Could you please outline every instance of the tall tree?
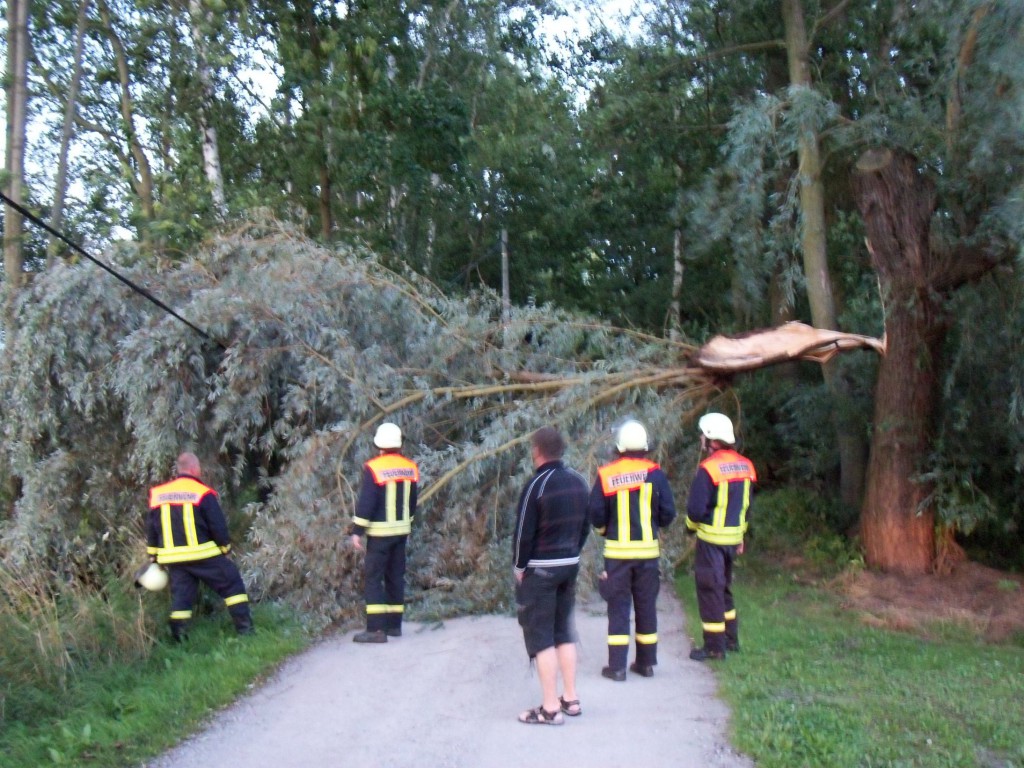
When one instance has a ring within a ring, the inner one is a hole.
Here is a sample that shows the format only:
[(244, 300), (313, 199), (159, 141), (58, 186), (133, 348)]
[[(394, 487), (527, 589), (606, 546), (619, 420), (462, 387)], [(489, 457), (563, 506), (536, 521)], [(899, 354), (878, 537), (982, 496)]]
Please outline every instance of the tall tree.
[(212, 115), (215, 96), (214, 81), (207, 40), (213, 34), (213, 12), (203, 7), (203, 0), (189, 0), (189, 20), (194, 52), (196, 73), (200, 91), (198, 115), (202, 144), (203, 166), (217, 216), (222, 219), (226, 213), (226, 201), (217, 132)]
[[(4, 190), (9, 199), (20, 204), (24, 202), (25, 165), (28, 98), (28, 85), (29, 35), (28, 30), (29, 0), (7, 0), (7, 64), (5, 84), (7, 110), (5, 179)], [(5, 212), (4, 243), (4, 267), (11, 297), (24, 282), (22, 243), (24, 227), (22, 215), (8, 205)]]
[[(64, 211), (68, 185), (68, 170), (70, 146), (75, 130), (75, 120), (77, 113), (80, 83), (82, 79), (85, 36), (85, 29), (92, 0), (80, 0), (76, 18), (74, 40), (74, 51), (71, 69), (72, 73), (65, 103), (56, 171), (54, 180), (53, 201), (51, 206), (50, 227), (59, 232), (63, 228)], [(47, 248), (47, 263), (51, 266), (56, 256), (60, 241), (52, 235)]]

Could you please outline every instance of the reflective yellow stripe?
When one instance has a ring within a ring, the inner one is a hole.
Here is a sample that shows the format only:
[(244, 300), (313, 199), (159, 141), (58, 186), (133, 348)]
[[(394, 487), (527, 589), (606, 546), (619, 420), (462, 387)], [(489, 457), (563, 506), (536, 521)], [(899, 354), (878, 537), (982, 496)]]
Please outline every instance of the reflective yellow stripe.
[(184, 610), (182, 611), (175, 611), (170, 613), (170, 620), (186, 620), (192, 618), (193, 612), (190, 610)]
[(649, 483), (643, 483), (639, 490), (638, 495), (641, 530), (641, 536), (642, 540), (647, 541), (653, 540), (652, 512), (651, 506), (653, 491), (653, 484)]
[(608, 635), (607, 644), (613, 646), (629, 646), (629, 635)]
[(718, 489), (716, 505), (713, 511), (712, 528), (720, 530), (725, 527), (729, 496), (729, 484), (725, 482), (718, 485)]
[(617, 527), (617, 535), (620, 540), (628, 540), (630, 537), (630, 520), (629, 489), (622, 489), (617, 492), (616, 497)]
[(737, 615), (735, 609), (733, 609), (725, 612), (724, 617), (726, 621), (735, 620)]
[(388, 613), (388, 606), (384, 604), (367, 604), (365, 613), (375, 615)]
[(604, 557), (611, 559), (651, 559), (660, 557), (660, 542), (656, 539), (652, 541), (624, 541), (606, 540), (604, 551)]
[(198, 536), (196, 529), (194, 509), (192, 503), (185, 503), (182, 508), (183, 516), (183, 522), (186, 535), (186, 542), (189, 547), (197, 547), (199, 543)]
[(719, 623), (702, 623), (702, 627), (705, 632), (714, 633), (723, 633), (726, 631), (725, 622)]
[(372, 536), (382, 536), (405, 535), (411, 533), (411, 523), (407, 520), (399, 520), (391, 522), (372, 521), (365, 525), (367, 535)]
[(398, 614), (404, 613), (404, 605), (389, 605), (385, 607), (387, 613)]
[(701, 523), (696, 525), (697, 537), (700, 539), (709, 543), (719, 545), (739, 545), (743, 540), (744, 529), (740, 527), (717, 529), (705, 524)]
[(210, 541), (194, 547), (179, 546), (161, 548), (157, 550), (157, 562), (161, 564), (184, 562), (205, 559), (222, 554), (219, 546), (214, 542)]
[(170, 503), (165, 503), (160, 506), (161, 520), (162, 542), (165, 549), (173, 548), (174, 544), (173, 537), (173, 533), (170, 515)]
[(230, 607), (231, 606), (243, 603), (249, 602), (247, 594), (242, 594), (229, 597), (224, 600), (226, 606)]
[(642, 644), (655, 644), (659, 641), (656, 633), (648, 634), (639, 634), (639, 632), (636, 636), (637, 643)]
[(396, 521), (397, 513), (396, 503), (397, 489), (397, 484), (393, 482), (388, 482), (385, 486), (385, 518), (387, 522), (392, 524)]

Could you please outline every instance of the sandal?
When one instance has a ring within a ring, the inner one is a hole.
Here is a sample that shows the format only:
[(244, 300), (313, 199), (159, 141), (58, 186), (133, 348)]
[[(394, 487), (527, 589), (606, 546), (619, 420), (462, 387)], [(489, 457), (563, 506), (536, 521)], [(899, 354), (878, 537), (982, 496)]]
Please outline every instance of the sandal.
[(549, 712), (543, 709), (543, 705), (538, 707), (524, 711), (518, 717), (519, 721), (526, 724), (535, 724), (562, 725), (564, 721), (561, 711)]
[(579, 700), (567, 700), (563, 697), (559, 697), (562, 712), (568, 716), (573, 717), (581, 715), (582, 711)]

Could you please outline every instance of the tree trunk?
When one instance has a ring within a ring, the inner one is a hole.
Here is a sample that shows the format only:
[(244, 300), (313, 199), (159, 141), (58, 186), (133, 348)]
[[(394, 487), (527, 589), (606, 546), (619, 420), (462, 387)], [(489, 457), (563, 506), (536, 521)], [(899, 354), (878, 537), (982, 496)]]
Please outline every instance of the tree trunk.
[(206, 42), (204, 27), (210, 27), (211, 13), (203, 11), (201, 0), (190, 0), (189, 5), (191, 32), (195, 52), (197, 75), (200, 88), (200, 104), (198, 112), (199, 124), (202, 136), (203, 167), (208, 183), (216, 216), (222, 221), (226, 215), (226, 202), (216, 127), (212, 123), (212, 108), (215, 98), (215, 93)]
[[(64, 114), (54, 187), (53, 205), (50, 218), (50, 227), (59, 232), (63, 225), (63, 213), (67, 189), (67, 172), (69, 148), (74, 132), (76, 118), (78, 95), (82, 75), (85, 27), (91, 0), (81, 0), (76, 23), (74, 60), (72, 66), (72, 77), (70, 82)], [(47, 247), (47, 266), (51, 266), (56, 259), (60, 242), (56, 237), (50, 236)]]
[[(815, 327), (830, 330), (839, 330), (827, 256), (824, 184), (821, 177), (822, 165), (818, 135), (809, 131), (801, 131), (798, 146), (798, 181), (800, 205), (801, 248), (812, 322)], [(848, 407), (849, 389), (839, 372), (837, 360), (822, 365), (824, 379), (836, 405), (832, 411), (840, 464), (840, 494), (843, 504), (854, 509), (859, 506), (864, 485), (864, 459), (866, 448), (861, 432), (851, 420)], [(812, 84), (808, 51), (809, 45), (801, 0), (783, 0), (782, 7), (790, 81), (794, 88), (810, 88)]]
[[(8, 176), (5, 193), (13, 202), (24, 204), (24, 166), (26, 137), (28, 90), (27, 86), (28, 38), (28, 10), (29, 0), (8, 0), (7, 13), (8, 45), (6, 95), (7, 122), (5, 170)], [(13, 297), (24, 281), (23, 268), (23, 216), (12, 208), (7, 207), (5, 212), (4, 243), (4, 271)]]
[(865, 153), (858, 162), (854, 180), (858, 206), (865, 223), (869, 251), (880, 281), (885, 307), (886, 355), (881, 359), (875, 395), (874, 431), (871, 446), (866, 493), (861, 513), (861, 533), (867, 564), (888, 572), (923, 574), (932, 571), (935, 559), (935, 510), (926, 502), (930, 488), (919, 479), (929, 449), (933, 411), (937, 396), (937, 377), (935, 363), (947, 325), (932, 282), (936, 274), (929, 245), (929, 227), (935, 199), (910, 157), (877, 151)]
[(100, 15), (114, 54), (120, 91), (119, 104), (126, 141), (131, 157), (135, 164), (135, 169), (125, 168), (126, 177), (137, 197), (142, 210), (143, 220), (138, 227), (140, 239), (144, 242), (149, 242), (149, 226), (155, 219), (154, 189), (150, 163), (138, 135), (135, 123), (135, 110), (130, 88), (130, 73), (126, 51), (114, 27), (109, 6), (106, 2), (100, 2), (99, 7)]
[(510, 283), (509, 264), (508, 230), (503, 226), (500, 231), (501, 275), (501, 294), (502, 304), (501, 319), (503, 331), (503, 339), (506, 346), (508, 341), (507, 336), (511, 315)]
[(684, 279), (684, 268), (682, 242), (682, 230), (678, 225), (673, 228), (673, 273), (670, 310), (668, 321), (668, 338), (673, 341), (679, 341), (682, 336), (682, 315), (681, 302)]

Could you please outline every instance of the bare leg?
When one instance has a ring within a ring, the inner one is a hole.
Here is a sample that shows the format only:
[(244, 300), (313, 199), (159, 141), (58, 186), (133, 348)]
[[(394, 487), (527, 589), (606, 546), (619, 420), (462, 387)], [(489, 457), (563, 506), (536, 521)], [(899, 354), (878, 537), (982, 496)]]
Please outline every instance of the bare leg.
[(558, 699), (556, 686), (558, 669), (560, 659), (554, 647), (550, 647), (537, 653), (535, 657), (537, 671), (542, 690), (543, 699), (542, 706), (548, 712), (560, 712), (560, 703)]
[(556, 647), (557, 659), (563, 682), (563, 696), (566, 701), (573, 701), (578, 699), (576, 688), (577, 647), (575, 643), (564, 643)]

